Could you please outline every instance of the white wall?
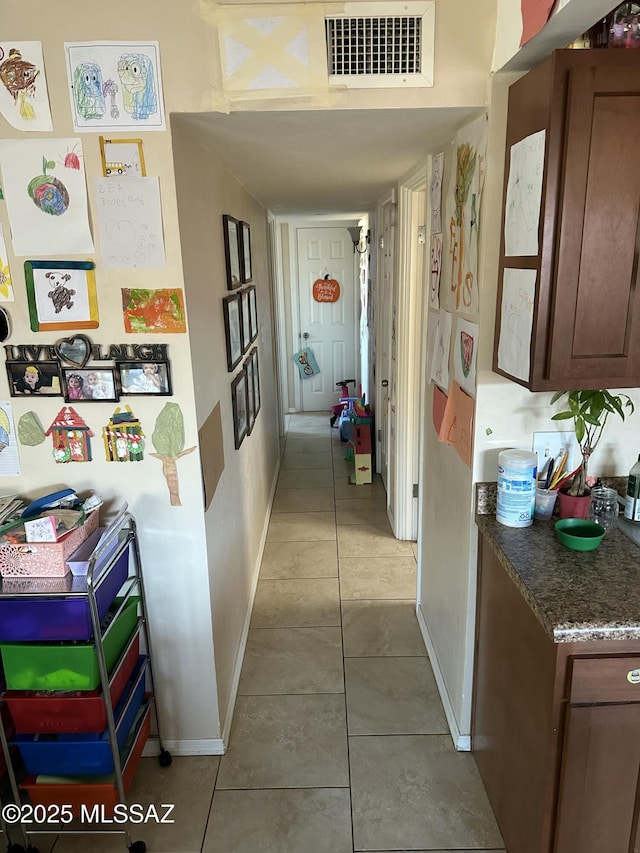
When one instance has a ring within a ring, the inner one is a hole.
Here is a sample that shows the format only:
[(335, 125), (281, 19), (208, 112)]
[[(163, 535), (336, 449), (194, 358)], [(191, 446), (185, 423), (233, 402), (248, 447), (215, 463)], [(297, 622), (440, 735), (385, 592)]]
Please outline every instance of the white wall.
[[(206, 126), (175, 114), (172, 119), (174, 154), (187, 303), (192, 318), (190, 338), (198, 424), (200, 428), (216, 404), (220, 402), (224, 435), (224, 470), (205, 518), (210, 596), (215, 641), (214, 646), (222, 732), (227, 733), (248, 624), (278, 462), (278, 443), (272, 315), (265, 211), (207, 150)], [(253, 430), (237, 451), (234, 444), (230, 382), (241, 370), (240, 364), (231, 374), (227, 371), (222, 299), (229, 294), (226, 284), (222, 223), (223, 212), (250, 224), (253, 284), (256, 288), (260, 333), (252, 346), (258, 346), (262, 405)]]

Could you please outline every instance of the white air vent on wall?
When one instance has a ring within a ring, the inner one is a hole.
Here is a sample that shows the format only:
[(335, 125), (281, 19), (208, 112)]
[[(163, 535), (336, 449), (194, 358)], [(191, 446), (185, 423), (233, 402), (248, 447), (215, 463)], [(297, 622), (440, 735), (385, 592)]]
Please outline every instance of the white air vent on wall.
[(406, 2), (400, 3), (347, 3), (343, 13), (330, 15), (325, 18), (329, 82), (353, 88), (433, 86), (435, 2)]

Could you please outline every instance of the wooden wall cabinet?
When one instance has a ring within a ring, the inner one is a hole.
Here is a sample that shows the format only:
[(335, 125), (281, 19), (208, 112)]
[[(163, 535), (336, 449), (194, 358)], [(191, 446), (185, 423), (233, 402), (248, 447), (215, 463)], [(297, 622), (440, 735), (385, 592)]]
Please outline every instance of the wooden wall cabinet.
[[(561, 50), (510, 86), (506, 143), (504, 211), (512, 145), (544, 128), (546, 135), (538, 256), (505, 257), (503, 213), (493, 369), (534, 391), (606, 387), (640, 387), (640, 295), (638, 261), (640, 246), (640, 169), (636, 150), (640, 136), (640, 50)], [(498, 365), (498, 348), (502, 326), (510, 321), (501, 315), (504, 268), (535, 270), (537, 274), (528, 380), (510, 374)]]
[(575, 643), (554, 643), (541, 625), (486, 539), (481, 536), (476, 639), (476, 656), (471, 747), (509, 853), (638, 853), (640, 849), (639, 809), (640, 749), (640, 686), (633, 671), (640, 673), (640, 641), (591, 641)]

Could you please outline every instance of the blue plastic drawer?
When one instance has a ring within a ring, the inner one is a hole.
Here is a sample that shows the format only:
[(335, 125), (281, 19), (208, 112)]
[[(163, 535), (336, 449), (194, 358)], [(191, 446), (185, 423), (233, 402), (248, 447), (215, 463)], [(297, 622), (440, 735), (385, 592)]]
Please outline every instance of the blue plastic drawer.
[[(109, 740), (109, 732), (106, 728), (102, 734), (87, 734), (80, 736), (72, 734), (39, 735), (17, 735), (13, 742), (19, 749), (28, 773), (35, 775), (41, 774), (55, 776), (105, 775), (114, 772), (113, 752)], [(118, 747), (121, 752), (145, 696), (145, 674), (147, 658), (141, 655), (128, 686), (114, 712)]]
[[(62, 596), (71, 593), (82, 593), (87, 591), (87, 578), (68, 575), (63, 578), (49, 578), (3, 579), (0, 601), (0, 641), (27, 641), (86, 640), (91, 638), (93, 633), (88, 597), (80, 595), (50, 598), (30, 598), (28, 593), (43, 590)], [(101, 621), (128, 576), (129, 564), (129, 545), (116, 560), (104, 568), (104, 576), (96, 579), (99, 584), (96, 590), (96, 599)]]

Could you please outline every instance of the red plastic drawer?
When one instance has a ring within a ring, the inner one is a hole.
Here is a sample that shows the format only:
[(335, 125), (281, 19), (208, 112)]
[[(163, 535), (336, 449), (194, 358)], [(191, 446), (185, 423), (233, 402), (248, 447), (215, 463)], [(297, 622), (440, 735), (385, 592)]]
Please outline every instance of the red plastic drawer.
[[(107, 726), (106, 710), (102, 695), (102, 690), (98, 689), (90, 692), (50, 692), (44, 693), (28, 691), (6, 691), (4, 698), (8, 706), (17, 734), (90, 733), (102, 732)], [(140, 652), (140, 638), (139, 629), (133, 636), (116, 669), (111, 684), (110, 692), (112, 708), (117, 704), (137, 662)]]

